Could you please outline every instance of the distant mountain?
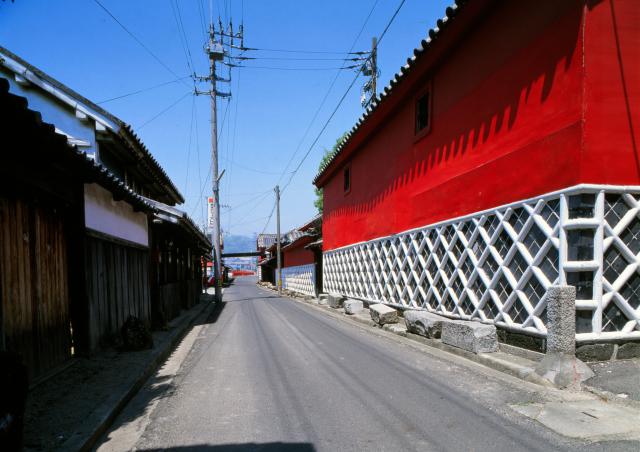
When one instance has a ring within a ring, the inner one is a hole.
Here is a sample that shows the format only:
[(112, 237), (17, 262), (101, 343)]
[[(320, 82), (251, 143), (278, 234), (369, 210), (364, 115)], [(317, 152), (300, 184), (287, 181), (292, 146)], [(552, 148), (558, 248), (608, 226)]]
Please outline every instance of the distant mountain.
[(256, 236), (232, 235), (224, 235), (224, 249), (223, 253), (230, 253), (247, 252), (256, 251)]

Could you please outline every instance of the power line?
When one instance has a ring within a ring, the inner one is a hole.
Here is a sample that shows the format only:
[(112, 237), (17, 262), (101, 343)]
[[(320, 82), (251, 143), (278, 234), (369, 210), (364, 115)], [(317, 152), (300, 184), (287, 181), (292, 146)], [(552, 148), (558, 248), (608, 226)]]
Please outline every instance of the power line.
[[(151, 56), (161, 65), (168, 71), (178, 79), (181, 78), (153, 52), (137, 37), (104, 6), (99, 0), (92, 0), (102, 9), (134, 40)], [(184, 82), (185, 86), (190, 86)]]
[(230, 67), (253, 69), (279, 70), (282, 71), (312, 71), (335, 70), (344, 70), (360, 68), (362, 65), (355, 65), (339, 67), (328, 67), (320, 68), (316, 67), (302, 68), (280, 67), (272, 66), (256, 66), (238, 65), (234, 64), (224, 63), (226, 65)]
[(188, 42), (184, 28), (181, 13), (179, 8), (179, 4), (174, 0), (169, 0), (172, 12), (178, 31), (179, 38), (187, 64), (190, 73), (195, 75), (195, 66), (190, 51)]
[(172, 108), (185, 98), (193, 93), (190, 90), (167, 107), (151, 118), (138, 127), (137, 130), (140, 130), (147, 125)]
[[(320, 112), (324, 106), (341, 72), (337, 72), (334, 77), (331, 83), (305, 131), (294, 152), (285, 166), (278, 180), (278, 184), (281, 181), (290, 165), (299, 151)], [(362, 34), (369, 20), (379, 1), (380, 0), (375, 0), (359, 31), (353, 41), (347, 54), (351, 54), (353, 49), (357, 43), (358, 40)]]
[(264, 57), (260, 56), (256, 57), (244, 57), (246, 56), (234, 57), (232, 55), (231, 59), (243, 61), (248, 60), (262, 60), (285, 61), (365, 61), (368, 59), (363, 57), (343, 58), (327, 58), (305, 57)]
[(195, 95), (192, 99), (192, 103), (191, 118), (189, 132), (188, 150), (187, 157), (186, 173), (184, 193), (187, 193), (189, 177), (189, 172), (190, 158), (192, 142), (193, 134), (193, 130), (195, 110), (194, 108), (195, 104)]
[(234, 161), (229, 159), (225, 159), (225, 161), (231, 165), (231, 166), (234, 165), (238, 167), (247, 171), (256, 173), (260, 174), (271, 175), (277, 175), (281, 174), (280, 172), (266, 171), (256, 169), (246, 166), (240, 164)]
[(203, 0), (198, 0), (198, 8), (201, 21), (202, 31), (206, 38), (207, 32), (206, 22), (204, 10)]
[(146, 88), (111, 98), (97, 102), (97, 104), (102, 104), (110, 102), (116, 100), (139, 94), (145, 92), (164, 86), (178, 82), (185, 79), (190, 78), (190, 76), (186, 76), (178, 79), (173, 80), (165, 82)]
[[(240, 50), (253, 51), (281, 52), (286, 53), (297, 53), (320, 54), (333, 54), (344, 55), (346, 52), (336, 51), (328, 51), (306, 50), (301, 50), (281, 49), (265, 48), (245, 47)], [(347, 54), (360, 55), (368, 54), (368, 51), (358, 52), (351, 52), (352, 48)]]
[[(323, 133), (353, 86), (360, 75), (358, 72), (350, 84), (320, 131), (307, 151), (298, 165), (292, 173), (289, 179), (281, 191), (282, 193), (288, 187), (295, 175), (302, 165)], [(400, 10), (406, 1), (407, 0), (401, 0), (401, 1), (386, 26), (379, 38), (377, 43), (380, 43), (386, 34), (386, 33), (397, 16)]]
[(262, 234), (264, 234), (268, 226), (275, 211), (276, 207), (276, 203), (274, 201), (274, 205), (269, 216), (268, 217), (267, 221), (261, 233)]

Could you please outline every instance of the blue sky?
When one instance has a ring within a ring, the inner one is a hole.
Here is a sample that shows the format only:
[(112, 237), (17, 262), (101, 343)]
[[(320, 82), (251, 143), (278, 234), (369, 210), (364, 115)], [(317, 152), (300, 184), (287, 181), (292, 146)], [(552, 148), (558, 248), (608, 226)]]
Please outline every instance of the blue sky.
[[(205, 40), (200, 5), (208, 21), (210, 0), (99, 0), (165, 64), (160, 64), (106, 14), (93, 0), (17, 0), (0, 2), (0, 44), (93, 101), (99, 102), (169, 82), (173, 82), (144, 92), (101, 104), (104, 108), (131, 124), (186, 198), (184, 209), (201, 225), (205, 217), (204, 199), (211, 191), (207, 176), (210, 166), (210, 132), (209, 97), (192, 97), (193, 84), (190, 79), (175, 82), (175, 76), (189, 76), (189, 53), (197, 74), (206, 75), (208, 62), (202, 50)], [(319, 60), (260, 59), (244, 63), (246, 67), (232, 70), (231, 100), (218, 100), (220, 168), (225, 170), (221, 191), (222, 217), (223, 231), (235, 234), (262, 233), (274, 203), (273, 186), (286, 184), (291, 170), (297, 166), (351, 82), (356, 72), (334, 69), (343, 65), (341, 54), (250, 51), (245, 56), (265, 58), (323, 58)], [(328, 0), (324, 1), (290, 0), (218, 0), (212, 2), (214, 21), (220, 16), (223, 22), (244, 23), (246, 47), (331, 52), (345, 52), (351, 47), (373, 6), (373, 11), (353, 50), (370, 50), (372, 36), (380, 34), (401, 0)], [(331, 147), (339, 135), (350, 129), (363, 111), (360, 105), (361, 76), (283, 194), (281, 204), (283, 231), (301, 225), (315, 214), (312, 180), (325, 149)], [(380, 89), (385, 86), (453, 0), (407, 0), (379, 47)], [(175, 13), (177, 4), (184, 26), (189, 52), (182, 47)], [(338, 77), (315, 121), (311, 122), (337, 73)], [(274, 218), (266, 227), (267, 233), (276, 230)], [(227, 84), (220, 83), (220, 90), (229, 91)], [(264, 69), (250, 66), (276, 67), (281, 69)], [(293, 155), (291, 167), (282, 174)], [(227, 69), (221, 69), (221, 75), (227, 77)]]

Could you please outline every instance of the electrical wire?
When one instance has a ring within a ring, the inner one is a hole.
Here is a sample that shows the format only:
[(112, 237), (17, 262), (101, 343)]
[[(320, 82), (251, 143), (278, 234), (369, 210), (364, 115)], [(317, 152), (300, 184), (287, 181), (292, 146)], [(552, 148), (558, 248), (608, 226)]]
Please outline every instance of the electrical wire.
[[(246, 47), (242, 47), (242, 50), (251, 51), (263, 51), (272, 52), (295, 53), (322, 54), (331, 54), (344, 55), (346, 52), (334, 51), (328, 51), (306, 50), (302, 50), (280, 49), (264, 48)], [(346, 54), (361, 55), (371, 53), (367, 51), (361, 52), (352, 52), (351, 50)]]
[[(178, 79), (181, 78), (153, 52), (137, 37), (121, 22), (117, 19), (115, 15), (108, 10), (99, 0), (92, 0), (102, 9), (134, 40), (151, 56), (162, 66), (175, 77)], [(190, 86), (184, 82), (185, 86)]]
[(111, 98), (96, 102), (98, 105), (106, 103), (124, 98), (135, 95), (155, 89), (160, 87), (179, 82), (180, 80), (184, 80), (190, 78), (190, 76), (186, 76), (173, 80), (161, 83), (150, 87), (141, 89), (136, 91), (125, 94)]
[[(308, 156), (317, 142), (324, 132), (337, 111), (360, 75), (358, 72), (352, 81), (327, 120), (309, 148), (296, 168), (291, 174), (289, 179), (281, 191), (282, 194), (289, 185)], [(406, 0), (401, 0), (401, 1), (379, 38), (378, 40), (378, 44), (382, 41), (388, 30), (400, 11)]]
[(229, 58), (242, 61), (249, 60), (262, 60), (285, 61), (365, 61), (369, 58), (358, 57), (348, 58), (316, 58), (296, 57), (292, 58), (286, 57), (249, 57), (242, 56), (238, 57), (231, 57)]
[(180, 40), (188, 67), (191, 74), (195, 74), (195, 67), (192, 56), (190, 51), (187, 37), (185, 32), (179, 5), (176, 0), (169, 0), (176, 25), (178, 29), (179, 40)]
[(187, 157), (186, 164), (187, 162), (186, 168), (186, 172), (184, 192), (186, 194), (188, 189), (189, 173), (190, 157), (192, 144), (193, 132), (194, 121), (195, 107), (194, 109), (196, 99), (194, 95), (192, 98), (192, 103), (191, 116), (189, 132), (188, 148)]
[(172, 108), (180, 102), (189, 95), (193, 94), (192, 93), (191, 90), (183, 95), (167, 107), (151, 118), (142, 124), (138, 127), (137, 128), (138, 131), (150, 123)]
[(294, 68), (267, 66), (255, 66), (239, 65), (224, 63), (226, 65), (230, 67), (234, 67), (250, 69), (263, 69), (268, 70), (291, 71), (312, 71), (335, 70), (346, 70), (360, 68), (362, 65), (355, 65), (339, 67), (332, 67), (316, 68), (312, 67), (306, 68)]
[[(298, 143), (294, 152), (291, 156), (284, 168), (278, 180), (278, 184), (279, 184), (301, 148), (320, 112), (324, 106), (341, 72), (337, 72), (334, 77), (321, 102), (314, 114), (302, 137)], [(361, 27), (353, 41), (350, 48), (347, 53), (348, 54), (352, 53), (353, 49), (361, 36), (379, 1), (380, 0), (375, 0)]]
[(264, 234), (268, 226), (275, 211), (276, 207), (276, 205), (274, 201), (274, 205), (269, 216), (268, 217), (267, 221), (261, 233), (262, 234)]

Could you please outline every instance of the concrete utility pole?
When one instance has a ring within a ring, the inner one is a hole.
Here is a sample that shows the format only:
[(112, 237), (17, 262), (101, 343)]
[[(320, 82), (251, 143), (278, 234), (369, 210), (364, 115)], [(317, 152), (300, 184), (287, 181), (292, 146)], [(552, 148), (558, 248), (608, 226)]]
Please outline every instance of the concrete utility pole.
[(279, 294), (282, 292), (282, 283), (281, 268), (282, 264), (281, 259), (281, 248), (280, 225), (280, 190), (278, 184), (275, 188), (276, 198), (276, 221), (277, 227), (276, 236), (277, 250), (277, 268), (276, 283)]
[(372, 75), (371, 88), (372, 92), (371, 99), (375, 98), (377, 94), (377, 78), (378, 74), (377, 61), (377, 37), (374, 36), (372, 39), (372, 48), (371, 57)]
[[(214, 202), (213, 236), (214, 256), (215, 296), (216, 302), (221, 302), (222, 269), (221, 256), (220, 229), (220, 218), (218, 160), (217, 131), (217, 93), (215, 69), (216, 61), (220, 53), (214, 51), (214, 42), (213, 29), (210, 30), (209, 50), (211, 91), (211, 123), (212, 157), (212, 187)], [(224, 56), (224, 52), (221, 48), (222, 52), (222, 57)]]
[(216, 62), (224, 60), (225, 54), (222, 39), (219, 43), (215, 38), (215, 31), (212, 24), (210, 25), (209, 32), (209, 42), (205, 49), (210, 62), (210, 71), (208, 76), (204, 77), (193, 77), (199, 81), (207, 81), (211, 83), (211, 91), (203, 91), (195, 90), (195, 95), (209, 95), (211, 106), (211, 139), (212, 173), (213, 210), (211, 223), (213, 248), (215, 289), (215, 297), (217, 303), (221, 301), (222, 272), (221, 251), (220, 210), (219, 182), (222, 174), (219, 175), (218, 162), (217, 123), (217, 97), (230, 97), (229, 93), (221, 93), (217, 91), (216, 82), (219, 80), (216, 75)]
[(377, 57), (377, 37), (372, 37), (372, 49), (369, 56), (361, 67), (360, 71), (364, 76), (369, 78), (362, 87), (361, 104), (364, 108), (368, 108), (376, 97), (377, 93), (377, 80), (378, 76)]

